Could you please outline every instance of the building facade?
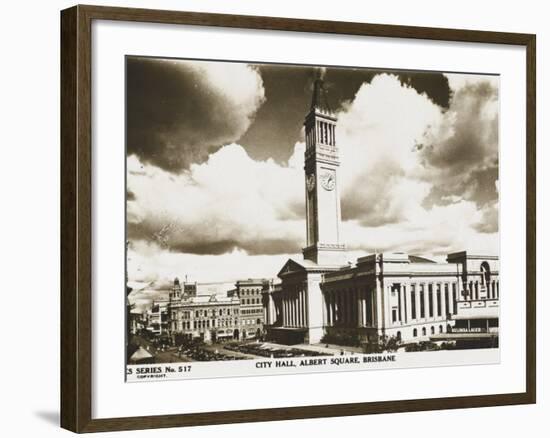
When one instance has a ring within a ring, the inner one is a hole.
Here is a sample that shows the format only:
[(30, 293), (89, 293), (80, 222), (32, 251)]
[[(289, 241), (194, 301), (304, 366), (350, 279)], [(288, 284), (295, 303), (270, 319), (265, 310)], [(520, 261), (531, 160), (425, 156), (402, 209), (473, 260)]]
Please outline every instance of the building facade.
[(264, 314), (262, 302), (262, 294), (264, 282), (268, 280), (262, 279), (247, 279), (245, 280), (240, 280), (235, 283), (235, 288), (232, 292), (239, 298), (240, 304), (240, 315), (241, 337), (243, 339), (259, 338), (263, 335), (264, 327)]
[(460, 348), (498, 347), (499, 323), (499, 302), (500, 294), (498, 276), (493, 273), (499, 269), (497, 258), (468, 256), (464, 253), (457, 253), (450, 256), (451, 262), (458, 262), (463, 285), (463, 294), (457, 304), (457, 311), (452, 315), (453, 325), (447, 333), (436, 335), (430, 339), (434, 340), (453, 341)]
[(168, 328), (171, 337), (175, 340), (176, 336), (181, 335), (189, 339), (199, 339), (207, 343), (228, 340), (246, 340), (262, 336), (264, 328), (264, 319), (262, 301), (262, 294), (264, 279), (254, 279), (240, 280), (235, 283), (235, 289), (230, 290), (226, 295), (215, 294), (207, 295), (197, 295), (197, 283), (192, 288), (181, 284), (177, 277), (169, 294), (169, 299), (167, 308)]
[(240, 307), (238, 298), (215, 295), (208, 296), (180, 295), (181, 289), (175, 281), (174, 287), (171, 293), (168, 308), (169, 332), (174, 342), (179, 335), (189, 340), (198, 339), (208, 343), (240, 338)]
[(404, 343), (416, 342), (452, 332), (454, 325), (459, 325), (465, 309), (485, 306), (498, 315), (499, 285), (499, 262), (496, 256), (472, 254), (461, 252), (449, 254), (445, 263), (437, 263), (428, 259), (403, 253), (376, 253), (348, 262), (340, 231), (339, 156), (336, 138), (337, 119), (330, 108), (323, 83), (319, 79), (315, 82), (311, 107), (304, 123), (306, 139), (305, 163), (306, 227), (307, 244), (303, 251), (303, 260), (289, 259), (279, 272), (280, 284), (270, 283), (264, 284), (262, 295), (267, 338), (280, 343), (318, 343), (324, 339), (353, 338), (359, 343), (378, 343), (381, 338), (394, 337)]
[(155, 335), (159, 336), (167, 334), (169, 326), (168, 315), (168, 308), (169, 302), (166, 300), (157, 300), (152, 303), (150, 308), (145, 312), (146, 329)]

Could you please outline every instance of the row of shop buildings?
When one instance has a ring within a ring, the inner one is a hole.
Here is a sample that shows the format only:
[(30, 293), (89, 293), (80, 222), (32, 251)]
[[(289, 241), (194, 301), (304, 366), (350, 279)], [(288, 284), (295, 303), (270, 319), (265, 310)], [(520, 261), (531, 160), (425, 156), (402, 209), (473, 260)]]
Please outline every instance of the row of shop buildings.
[(262, 302), (262, 293), (266, 280), (262, 279), (249, 279), (236, 281), (234, 288), (225, 293), (197, 294), (197, 283), (182, 283), (176, 277), (167, 299), (153, 301), (151, 306), (144, 314), (136, 315), (136, 319), (141, 317), (141, 325), (133, 324), (134, 332), (141, 327), (160, 337), (168, 337), (174, 340), (179, 336), (189, 339), (200, 339), (206, 342), (212, 342), (228, 340), (244, 340), (262, 337), (264, 329), (264, 314)]

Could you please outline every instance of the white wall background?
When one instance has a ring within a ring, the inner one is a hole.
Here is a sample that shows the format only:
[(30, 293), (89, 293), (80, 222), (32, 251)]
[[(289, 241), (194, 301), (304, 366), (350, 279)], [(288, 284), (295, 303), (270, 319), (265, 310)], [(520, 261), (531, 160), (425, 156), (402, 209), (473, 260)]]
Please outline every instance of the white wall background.
[[(58, 428), (59, 380), (59, 111), (59, 10), (74, 5), (69, 0), (5, 2), (1, 17), (0, 109), (2, 113), (0, 133), (1, 232), (0, 249), (3, 304), (0, 372), (2, 411), (1, 427), (5, 436), (56, 436), (70, 434)], [(545, 81), (550, 75), (547, 57), (550, 37), (545, 1), (525, 0), (517, 2), (463, 0), (453, 3), (441, 1), (407, 1), (363, 2), (344, 0), (334, 2), (283, 0), (264, 2), (245, 0), (229, 2), (221, 0), (152, 1), (113, 0), (94, 4), (323, 19), (537, 33), (538, 117), (538, 289), (538, 401), (536, 406), (505, 407), (251, 424), (106, 434), (116, 436), (170, 436), (203, 437), (218, 433), (229, 437), (253, 434), (264, 437), (309, 435), (334, 436), (346, 433), (356, 436), (375, 435), (418, 437), (515, 436), (536, 432), (548, 424), (548, 387), (543, 370), (549, 354), (541, 349), (548, 325), (542, 321), (545, 307), (543, 246), (550, 246), (549, 232), (542, 227), (549, 214), (544, 201), (543, 172), (549, 155), (542, 150), (550, 132), (543, 122), (549, 118), (550, 89)]]

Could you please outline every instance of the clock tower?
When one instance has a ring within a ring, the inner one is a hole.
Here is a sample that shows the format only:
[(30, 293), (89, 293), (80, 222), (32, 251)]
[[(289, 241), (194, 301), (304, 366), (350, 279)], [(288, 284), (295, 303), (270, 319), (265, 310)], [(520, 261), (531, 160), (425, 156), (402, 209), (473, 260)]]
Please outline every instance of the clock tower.
[(307, 246), (303, 250), (304, 258), (320, 265), (344, 265), (346, 262), (345, 245), (341, 243), (341, 233), (340, 228), (341, 216), (338, 171), (339, 163), (338, 149), (336, 145), (336, 126), (337, 118), (328, 104), (327, 93), (322, 79), (317, 79), (314, 84), (313, 96), (311, 106), (304, 123), (306, 144), (305, 159), (306, 205), (307, 239)]

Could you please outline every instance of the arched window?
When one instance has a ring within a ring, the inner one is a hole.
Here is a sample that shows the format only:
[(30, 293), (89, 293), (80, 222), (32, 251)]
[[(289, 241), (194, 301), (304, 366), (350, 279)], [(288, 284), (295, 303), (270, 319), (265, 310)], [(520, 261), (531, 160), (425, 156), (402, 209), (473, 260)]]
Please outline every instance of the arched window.
[(417, 333), (418, 333), (416, 328), (414, 328), (413, 331), (413, 337), (417, 337)]
[(439, 325), (439, 333), (443, 333), (443, 326), (441, 325)]
[(401, 341), (402, 337), (401, 338), (401, 333), (399, 330), (396, 334), (396, 337), (398, 341)]
[(426, 336), (426, 329), (424, 326), (422, 329), (422, 335), (425, 336)]
[(433, 336), (435, 334), (435, 330), (434, 326), (431, 326), (431, 327), (430, 331)]

